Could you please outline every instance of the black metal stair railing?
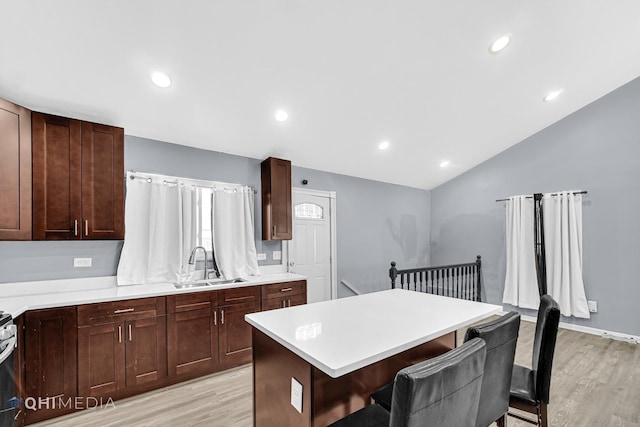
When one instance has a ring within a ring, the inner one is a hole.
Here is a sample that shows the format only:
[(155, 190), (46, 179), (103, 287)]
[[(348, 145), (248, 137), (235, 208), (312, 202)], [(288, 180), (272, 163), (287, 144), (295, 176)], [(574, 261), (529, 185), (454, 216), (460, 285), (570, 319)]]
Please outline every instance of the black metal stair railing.
[(389, 273), (392, 289), (398, 288), (475, 301), (481, 301), (481, 256), (478, 255), (476, 261), (471, 263), (442, 266), (417, 268), (400, 270), (396, 269), (396, 262), (391, 262)]

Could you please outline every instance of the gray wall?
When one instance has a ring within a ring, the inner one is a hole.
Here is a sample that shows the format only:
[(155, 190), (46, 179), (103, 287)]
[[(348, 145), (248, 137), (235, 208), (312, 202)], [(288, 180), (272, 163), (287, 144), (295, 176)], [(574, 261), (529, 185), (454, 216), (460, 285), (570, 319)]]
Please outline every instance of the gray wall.
[[(386, 279), (389, 261), (395, 260), (404, 267), (427, 263), (429, 249), (430, 193), (426, 191), (318, 171), (293, 167), (293, 186), (301, 186), (300, 182), (304, 177), (310, 181), (308, 188), (337, 191), (338, 264), (338, 280), (345, 279), (363, 291), (379, 290), (389, 286)], [(0, 283), (115, 275), (122, 245), (121, 241), (81, 241), (77, 242), (0, 242)], [(244, 184), (260, 190), (260, 160), (193, 148), (130, 136), (125, 136), (125, 169), (135, 171)], [(272, 251), (281, 250), (281, 242), (266, 242), (261, 240), (261, 208), (260, 195), (256, 193), (256, 249), (267, 254), (267, 262), (261, 261), (259, 265), (278, 264), (272, 258)], [(93, 268), (73, 268), (73, 257), (93, 257)], [(339, 296), (351, 294), (345, 289), (339, 289)]]
[(412, 188), (297, 167), (292, 168), (292, 186), (303, 187), (301, 181), (306, 178), (309, 182), (304, 188), (329, 191), (336, 191), (338, 279), (338, 297), (354, 294), (340, 284), (344, 280), (361, 292), (368, 292), (390, 288), (388, 273), (390, 261), (397, 261), (399, 267), (406, 268), (428, 265), (429, 259), (430, 219), (430, 192)]
[(598, 300), (598, 311), (588, 320), (562, 318), (565, 322), (640, 335), (636, 303), (640, 300), (640, 287), (635, 273), (640, 246), (640, 125), (640, 78), (624, 86), (536, 134), (451, 181), (432, 190), (431, 257), (434, 265), (472, 260), (477, 253), (482, 255), (486, 296), (489, 302), (501, 303), (505, 274), (505, 205), (494, 201), (512, 195), (575, 189), (587, 189), (583, 204), (583, 276), (588, 300)]

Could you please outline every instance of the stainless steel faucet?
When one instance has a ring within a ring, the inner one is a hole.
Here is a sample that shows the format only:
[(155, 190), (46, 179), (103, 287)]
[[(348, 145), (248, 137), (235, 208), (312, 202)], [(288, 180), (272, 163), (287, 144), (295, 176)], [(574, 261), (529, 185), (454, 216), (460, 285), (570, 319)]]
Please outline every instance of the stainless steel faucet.
[(195, 255), (198, 249), (202, 250), (204, 254), (204, 280), (209, 279), (208, 275), (207, 264), (207, 254), (206, 249), (202, 246), (198, 246), (194, 247), (190, 255), (188, 262), (189, 265), (194, 265), (195, 263)]

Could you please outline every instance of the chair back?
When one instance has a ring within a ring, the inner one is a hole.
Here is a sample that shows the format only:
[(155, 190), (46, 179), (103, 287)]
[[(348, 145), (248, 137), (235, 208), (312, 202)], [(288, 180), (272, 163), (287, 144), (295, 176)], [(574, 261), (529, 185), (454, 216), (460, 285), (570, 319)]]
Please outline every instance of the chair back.
[(520, 314), (516, 312), (510, 312), (494, 321), (471, 327), (466, 331), (465, 342), (475, 338), (482, 338), (486, 343), (487, 352), (484, 370), (476, 427), (486, 427), (508, 412), (511, 381), (520, 321)]
[(558, 303), (549, 295), (543, 295), (540, 302), (535, 333), (533, 349), (532, 369), (534, 372), (534, 376), (536, 395), (537, 400), (549, 404), (549, 399), (552, 365), (558, 328), (560, 316), (560, 311)]
[(486, 344), (482, 339), (476, 338), (465, 343), (461, 346), (435, 358), (413, 365), (398, 372), (394, 384), (391, 411), (390, 427), (415, 427), (428, 425), (439, 426), (474, 427), (477, 413), (486, 354)]

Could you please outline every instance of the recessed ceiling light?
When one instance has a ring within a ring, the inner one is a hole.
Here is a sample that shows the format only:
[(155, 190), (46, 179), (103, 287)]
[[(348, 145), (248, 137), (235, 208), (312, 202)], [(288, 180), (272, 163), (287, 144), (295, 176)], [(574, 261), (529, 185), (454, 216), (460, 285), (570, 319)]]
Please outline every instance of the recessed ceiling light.
[(381, 150), (385, 150), (389, 148), (390, 144), (388, 141), (384, 141), (380, 143), (378, 147)]
[(555, 100), (562, 92), (562, 90), (555, 90), (551, 92), (550, 92), (545, 96), (543, 97), (543, 101), (545, 102), (549, 102)]
[(510, 35), (504, 35), (496, 40), (492, 43), (489, 49), (490, 53), (496, 53), (502, 50), (509, 44), (510, 40)]
[(444, 160), (440, 163), (440, 167), (443, 168), (445, 168), (450, 165), (450, 161), (448, 160)]
[(151, 74), (151, 78), (153, 82), (153, 83), (159, 87), (164, 88), (168, 87), (171, 85), (171, 81), (170, 77), (166, 74), (161, 72), (154, 72)]
[(287, 112), (283, 110), (280, 110), (275, 113), (275, 119), (280, 122), (283, 122), (287, 120), (289, 116)]

